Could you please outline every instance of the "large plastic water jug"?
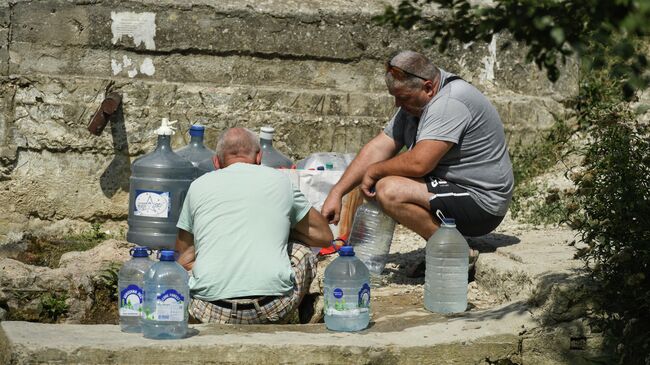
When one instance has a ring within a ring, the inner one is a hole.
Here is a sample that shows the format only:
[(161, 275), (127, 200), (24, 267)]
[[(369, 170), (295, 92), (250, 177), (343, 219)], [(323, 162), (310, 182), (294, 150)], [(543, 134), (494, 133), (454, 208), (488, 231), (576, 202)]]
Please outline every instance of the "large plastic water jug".
[(154, 262), (149, 259), (150, 250), (145, 247), (137, 247), (130, 250), (132, 258), (123, 264), (118, 274), (119, 316), (120, 327), (123, 332), (141, 332), (141, 321), (143, 305), (144, 279), (144, 275)]
[(357, 257), (368, 267), (374, 284), (379, 282), (378, 278), (381, 274), (385, 266), (391, 243), (395, 226), (395, 221), (389, 216), (383, 212), (376, 201), (367, 201), (358, 207), (354, 217), (349, 239), (349, 244), (354, 247)]
[(453, 218), (443, 218), (440, 228), (429, 239), (426, 246), (426, 265), (424, 295), (424, 305), (427, 310), (438, 313), (453, 313), (466, 311), (467, 305), (467, 296), (469, 249), (467, 242), (457, 229)]
[(294, 165), (293, 161), (276, 149), (274, 148), (272, 143), (274, 131), (275, 131), (273, 127), (265, 126), (261, 128), (260, 137), (260, 141), (262, 153), (261, 165), (277, 168), (290, 168)]
[(152, 152), (135, 160), (131, 168), (129, 206), (127, 241), (139, 245), (155, 248), (174, 248), (177, 231), (176, 225), (185, 196), (195, 175), (195, 167), (186, 159), (173, 152), (170, 143), (170, 138), (174, 131), (167, 118), (163, 118), (161, 127), (156, 130), (158, 141), (156, 149)]
[(367, 268), (355, 255), (353, 246), (343, 246), (339, 251), (339, 257), (329, 264), (324, 273), (324, 320), (327, 328), (336, 331), (357, 331), (365, 329), (369, 325), (370, 313), (370, 296), (369, 273)]
[(189, 288), (188, 282), (189, 277), (185, 269), (175, 261), (173, 250), (163, 250), (160, 254), (160, 261), (151, 266), (145, 275), (144, 282), (145, 287), (144, 294), (144, 305), (142, 321), (142, 330), (144, 337), (155, 339), (173, 339), (182, 338), (187, 334), (188, 322)]
[(178, 155), (187, 159), (196, 167), (196, 178), (208, 172), (215, 170), (212, 160), (215, 153), (206, 147), (203, 142), (204, 138), (205, 127), (201, 125), (195, 124), (190, 127), (189, 133), (191, 138), (188, 145), (175, 151)]

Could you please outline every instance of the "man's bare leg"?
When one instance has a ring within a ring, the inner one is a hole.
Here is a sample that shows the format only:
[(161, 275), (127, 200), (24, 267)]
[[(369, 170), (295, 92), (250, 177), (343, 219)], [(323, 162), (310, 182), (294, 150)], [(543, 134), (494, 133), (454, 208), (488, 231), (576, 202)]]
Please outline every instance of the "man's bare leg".
[(381, 179), (377, 182), (375, 189), (377, 193), (376, 197), (384, 212), (393, 217), (396, 221), (417, 233), (427, 241), (439, 227), (429, 210), (429, 199), (432, 195), (428, 190), (423, 180), (396, 176), (389, 176)]

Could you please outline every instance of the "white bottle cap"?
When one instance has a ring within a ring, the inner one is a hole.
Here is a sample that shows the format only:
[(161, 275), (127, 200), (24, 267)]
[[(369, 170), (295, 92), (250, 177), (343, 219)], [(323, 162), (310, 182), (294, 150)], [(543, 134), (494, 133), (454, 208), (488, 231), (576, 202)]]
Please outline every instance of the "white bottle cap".
[(270, 140), (272, 140), (273, 135), (275, 130), (274, 129), (273, 127), (267, 126), (262, 126), (260, 130), (260, 138)]
[(170, 122), (168, 118), (162, 118), (161, 125), (159, 128), (154, 131), (157, 135), (172, 135), (176, 132), (175, 131), (176, 128), (171, 125), (175, 123), (178, 121), (171, 121)]

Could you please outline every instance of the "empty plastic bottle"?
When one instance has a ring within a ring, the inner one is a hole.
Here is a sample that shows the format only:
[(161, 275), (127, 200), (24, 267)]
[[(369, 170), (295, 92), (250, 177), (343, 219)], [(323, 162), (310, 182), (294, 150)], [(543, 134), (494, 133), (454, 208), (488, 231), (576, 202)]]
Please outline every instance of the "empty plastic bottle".
[(324, 275), (324, 320), (327, 328), (336, 331), (357, 331), (365, 329), (369, 325), (370, 313), (370, 296), (369, 273), (367, 267), (356, 257), (353, 246), (343, 246), (339, 251), (339, 255), (326, 269)]
[(373, 284), (378, 283), (378, 278), (381, 274), (384, 268), (392, 240), (395, 225), (395, 221), (391, 217), (384, 213), (375, 201), (367, 201), (358, 207), (354, 217), (349, 239), (349, 244), (354, 247), (357, 257), (367, 266), (372, 278)]
[(424, 305), (427, 310), (438, 313), (453, 313), (466, 311), (467, 305), (467, 296), (469, 249), (467, 242), (457, 229), (453, 218), (443, 218), (441, 226), (428, 241), (426, 247), (426, 265), (424, 295)]
[(205, 127), (199, 124), (195, 124), (190, 127), (189, 133), (191, 137), (190, 141), (188, 145), (176, 151), (178, 155), (187, 159), (196, 167), (196, 176), (197, 178), (205, 173), (215, 170), (212, 159), (215, 153), (206, 147), (203, 142)]
[(293, 161), (273, 147), (272, 143), (274, 131), (275, 131), (273, 127), (265, 126), (261, 128), (260, 137), (260, 141), (262, 152), (262, 156), (261, 165), (277, 168), (292, 168), (294, 165)]
[(188, 283), (189, 278), (185, 269), (175, 261), (173, 250), (162, 250), (160, 254), (160, 261), (151, 266), (145, 275), (144, 280), (145, 289), (144, 294), (144, 305), (142, 321), (142, 330), (144, 337), (155, 339), (175, 339), (184, 337), (187, 333), (188, 321), (189, 288)]
[(163, 118), (161, 127), (154, 132), (158, 135), (158, 141), (156, 149), (152, 152), (135, 160), (131, 168), (129, 206), (127, 241), (139, 245), (155, 248), (174, 248), (177, 231), (176, 225), (185, 196), (195, 175), (195, 167), (186, 159), (173, 152), (170, 143), (171, 136), (174, 132), (167, 118)]
[(143, 305), (144, 279), (144, 275), (154, 262), (149, 259), (150, 251), (147, 247), (137, 247), (130, 250), (132, 258), (123, 264), (118, 274), (119, 316), (120, 327), (123, 332), (141, 332), (141, 321)]

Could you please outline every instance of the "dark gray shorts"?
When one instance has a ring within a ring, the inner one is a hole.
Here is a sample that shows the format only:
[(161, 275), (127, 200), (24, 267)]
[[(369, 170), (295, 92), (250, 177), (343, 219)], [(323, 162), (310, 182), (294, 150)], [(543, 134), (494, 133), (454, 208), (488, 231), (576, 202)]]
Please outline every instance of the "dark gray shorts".
[(432, 176), (424, 178), (428, 191), (433, 194), (429, 201), (430, 205), (430, 209), (435, 219), (439, 219), (437, 215), (438, 209), (446, 218), (454, 218), (456, 221), (456, 227), (464, 236), (480, 236), (489, 233), (493, 230), (500, 224), (504, 217), (492, 215), (479, 206), (469, 194), (466, 190), (460, 187), (455, 184)]

